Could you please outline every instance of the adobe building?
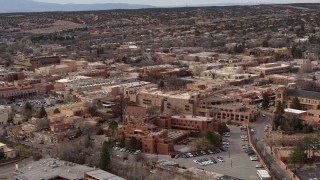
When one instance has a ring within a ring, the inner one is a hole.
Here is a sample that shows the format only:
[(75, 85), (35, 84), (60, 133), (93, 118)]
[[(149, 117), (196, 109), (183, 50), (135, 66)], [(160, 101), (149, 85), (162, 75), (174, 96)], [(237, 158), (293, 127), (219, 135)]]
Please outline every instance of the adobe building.
[(37, 92), (36, 88), (28, 82), (22, 81), (14, 81), (13, 85), (6, 82), (2, 84), (0, 84), (0, 98), (8, 99), (12, 98), (19, 97), (27, 96), (36, 94)]
[(142, 121), (131, 121), (129, 122), (125, 125), (120, 126), (118, 129), (118, 138), (120, 139), (122, 136), (122, 134), (125, 134), (126, 141), (126, 145), (128, 143), (130, 138), (134, 137), (141, 142), (141, 151), (146, 153), (161, 154), (165, 154), (165, 155), (170, 153), (169, 149), (169, 145), (171, 144), (173, 145), (179, 142), (188, 137), (189, 137), (189, 131), (174, 130), (162, 129), (152, 124), (146, 123), (145, 122), (141, 120)]
[(218, 126), (219, 128), (220, 121), (215, 119), (201, 116), (183, 115), (181, 116), (173, 116), (169, 117), (165, 116), (161, 116), (154, 119), (153, 122), (156, 126), (167, 129), (184, 130), (186, 130), (192, 132), (197, 132), (204, 133), (207, 131), (212, 131), (210, 132), (218, 131)]
[(320, 93), (318, 92), (307, 91), (303, 90), (288, 88), (284, 86), (280, 86), (276, 91), (276, 102), (281, 102), (284, 106), (284, 108), (290, 108), (292, 103), (292, 101), (296, 96), (299, 100), (301, 105), (304, 110), (313, 109), (319, 109), (320, 105)]
[(296, 83), (298, 80), (298, 78), (294, 77), (291, 75), (290, 76), (288, 75), (273, 74), (271, 75), (265, 76), (265, 79), (269, 81), (270, 83), (280, 85), (286, 85), (290, 83)]
[(283, 64), (277, 63), (270, 63), (266, 64), (261, 64), (260, 66), (254, 67), (250, 67), (248, 68), (248, 72), (253, 74), (260, 75), (278, 74), (285, 73), (292, 71), (293, 67), (290, 65)]
[(61, 56), (55, 55), (51, 55), (53, 56), (47, 56), (29, 57), (28, 58), (22, 57), (18, 57), (14, 62), (15, 65), (19, 65), (27, 68), (30, 70), (35, 70), (35, 68), (38, 68), (43, 66), (56, 65), (60, 64)]
[(221, 120), (222, 122), (226, 122), (230, 121), (234, 123), (246, 123), (250, 121), (250, 120), (254, 120), (259, 116), (259, 112), (257, 111), (252, 110), (242, 105), (215, 105), (217, 106), (213, 106), (212, 110), (213, 112), (212, 114), (214, 118)]
[(140, 120), (144, 119), (148, 117), (148, 112), (147, 108), (143, 107), (135, 106), (131, 106), (129, 105), (125, 107), (124, 114), (124, 124), (125, 124), (130, 121)]
[(210, 97), (202, 99), (199, 101), (199, 105), (197, 109), (198, 113), (197, 114), (201, 116), (209, 117), (210, 115), (210, 111), (215, 105), (230, 104), (231, 104), (235, 102), (235, 99), (227, 96), (223, 96), (219, 97)]
[(26, 77), (25, 76), (23, 72), (18, 72), (3, 70), (0, 69), (0, 81), (6, 81), (10, 82), (18, 80), (22, 80)]
[(303, 52), (303, 57), (304, 59), (308, 59), (314, 61), (320, 60), (320, 50), (316, 49), (308, 49), (310, 50), (305, 50), (307, 51)]
[(42, 67), (37, 68), (36, 67), (35, 72), (40, 74), (44, 76), (54, 75), (57, 74), (61, 74), (65, 75), (71, 72), (71, 70), (68, 65), (62, 64), (60, 65), (53, 65)]
[(7, 124), (9, 119), (11, 116), (12, 110), (11, 106), (0, 105), (0, 127)]
[(255, 56), (260, 57), (273, 56), (278, 55), (287, 56), (289, 55), (289, 51), (288, 48), (270, 48), (260, 47), (256, 47), (258, 48), (245, 49), (245, 50), (244, 54), (250, 56), (254, 55)]
[(6, 159), (10, 159), (16, 157), (16, 154), (14, 150), (9, 148), (8, 148), (6, 144), (0, 143), (0, 152), (1, 150), (4, 154)]

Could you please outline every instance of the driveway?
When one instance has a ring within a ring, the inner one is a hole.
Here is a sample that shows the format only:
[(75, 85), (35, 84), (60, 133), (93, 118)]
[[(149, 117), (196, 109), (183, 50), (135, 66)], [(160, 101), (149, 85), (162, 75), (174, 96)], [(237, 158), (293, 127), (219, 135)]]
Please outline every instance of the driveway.
[(259, 116), (256, 122), (250, 123), (250, 127), (254, 129), (255, 131), (254, 136), (255, 138), (260, 140), (264, 139), (266, 132), (264, 132), (264, 129), (267, 124), (269, 126), (269, 130), (271, 130), (272, 127), (273, 115), (272, 115), (269, 113), (261, 113), (265, 115), (266, 116)]

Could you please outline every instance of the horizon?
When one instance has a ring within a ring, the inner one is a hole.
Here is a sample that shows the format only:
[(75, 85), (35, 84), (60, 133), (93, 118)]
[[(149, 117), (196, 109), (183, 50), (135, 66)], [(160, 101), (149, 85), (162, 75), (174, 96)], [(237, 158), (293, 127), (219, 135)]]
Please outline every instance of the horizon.
[(134, 2), (127, 0), (116, 0), (118, 1), (110, 0), (32, 0), (32, 1), (49, 3), (64, 4), (88, 4), (109, 3), (120, 3), (133, 4), (148, 5), (162, 7), (183, 6), (188, 6), (205, 5), (226, 4), (247, 4), (251, 3), (260, 4), (258, 3), (265, 4), (278, 4), (299, 3), (320, 3), (319, 0), (309, 0), (302, 2), (298, 0), (287, 0), (279, 2), (280, 1), (274, 0), (249, 0), (245, 1), (241, 0), (223, 0), (225, 1), (220, 0), (216, 1), (208, 0), (177, 0), (173, 2), (174, 1), (168, 0), (163, 0), (159, 2), (151, 2), (151, 4), (149, 0), (135, 0)]

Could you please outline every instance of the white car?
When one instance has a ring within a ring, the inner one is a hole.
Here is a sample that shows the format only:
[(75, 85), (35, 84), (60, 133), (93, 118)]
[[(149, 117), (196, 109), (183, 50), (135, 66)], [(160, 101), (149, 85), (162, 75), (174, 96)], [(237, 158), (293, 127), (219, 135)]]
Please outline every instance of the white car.
[(262, 164), (258, 164), (254, 167), (259, 168), (263, 168), (263, 165)]
[(254, 156), (250, 156), (250, 160), (253, 161), (257, 161), (258, 160), (257, 156), (253, 155)]
[(133, 153), (136, 155), (141, 153), (141, 150), (138, 150)]
[(266, 115), (264, 114), (262, 114), (262, 117), (266, 117)]
[(219, 162), (224, 162), (224, 159), (222, 157), (218, 156), (217, 159)]
[(190, 153), (186, 154), (190, 157), (192, 157), (194, 156)]

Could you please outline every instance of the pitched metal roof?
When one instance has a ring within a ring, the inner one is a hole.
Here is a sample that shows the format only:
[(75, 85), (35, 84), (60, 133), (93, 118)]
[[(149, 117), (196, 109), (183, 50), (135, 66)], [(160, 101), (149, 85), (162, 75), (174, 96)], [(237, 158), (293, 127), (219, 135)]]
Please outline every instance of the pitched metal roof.
[(318, 92), (307, 91), (303, 90), (295, 89), (288, 89), (287, 91), (287, 95), (290, 96), (295, 96), (305, 98), (312, 99), (316, 99), (320, 100), (320, 93)]

